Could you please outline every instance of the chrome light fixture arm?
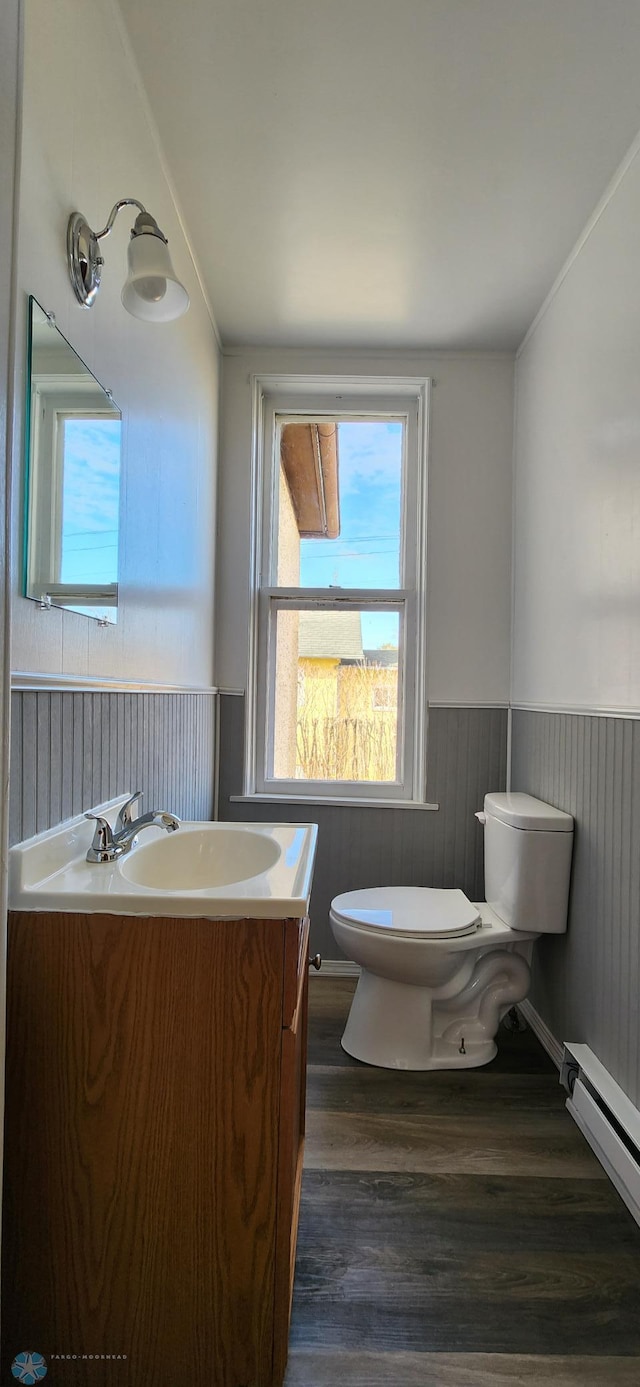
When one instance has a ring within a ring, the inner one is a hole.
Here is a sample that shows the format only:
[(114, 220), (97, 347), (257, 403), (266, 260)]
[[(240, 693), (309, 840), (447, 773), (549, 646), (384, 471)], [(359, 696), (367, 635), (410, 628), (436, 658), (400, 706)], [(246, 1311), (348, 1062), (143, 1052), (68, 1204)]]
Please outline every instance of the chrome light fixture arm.
[(109, 235), (112, 229), (119, 211), (126, 206), (134, 206), (138, 208), (140, 213), (145, 213), (146, 209), (138, 200), (131, 198), (125, 198), (116, 202), (111, 210), (105, 226), (100, 232), (91, 233), (97, 242), (98, 241)]

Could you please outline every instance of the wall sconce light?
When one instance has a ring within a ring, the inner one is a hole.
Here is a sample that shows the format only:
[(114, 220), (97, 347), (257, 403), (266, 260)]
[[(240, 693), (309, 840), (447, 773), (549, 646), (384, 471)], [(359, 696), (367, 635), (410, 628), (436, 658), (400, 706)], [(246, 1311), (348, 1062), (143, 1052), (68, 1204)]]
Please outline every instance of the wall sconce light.
[(92, 230), (81, 213), (75, 212), (70, 216), (67, 231), (67, 248), (69, 275), (77, 299), (85, 308), (90, 308), (96, 299), (101, 283), (103, 259), (99, 252), (99, 241), (110, 234), (118, 212), (125, 206), (134, 206), (140, 209), (133, 226), (128, 251), (128, 275), (120, 297), (125, 309), (135, 317), (150, 322), (171, 321), (183, 315), (189, 307), (189, 297), (185, 288), (175, 275), (169, 254), (166, 239), (155, 220), (136, 199), (126, 198), (117, 202), (112, 209), (104, 229), (97, 233)]

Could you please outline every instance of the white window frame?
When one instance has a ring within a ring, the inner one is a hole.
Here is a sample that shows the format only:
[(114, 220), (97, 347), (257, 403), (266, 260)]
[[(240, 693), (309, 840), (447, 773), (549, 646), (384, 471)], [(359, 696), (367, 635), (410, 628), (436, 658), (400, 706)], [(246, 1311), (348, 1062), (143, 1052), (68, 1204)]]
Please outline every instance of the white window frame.
[[(436, 807), (426, 805), (426, 586), (427, 474), (429, 430), (430, 379), (423, 377), (286, 375), (252, 376), (251, 590), (244, 797), (293, 802), (388, 805), (399, 807)], [(288, 607), (296, 610), (343, 609), (347, 604), (359, 610), (382, 608), (404, 610), (397, 682), (403, 696), (398, 722), (401, 774), (397, 783), (303, 781), (268, 778), (269, 744), (268, 720), (273, 679), (270, 633), (271, 612)], [(275, 455), (276, 416), (316, 416), (324, 414), (328, 417), (398, 415), (406, 417), (403, 499), (402, 541), (405, 557), (405, 587), (393, 589), (282, 588), (274, 585), (273, 566), (277, 528), (277, 492), (279, 463)]]

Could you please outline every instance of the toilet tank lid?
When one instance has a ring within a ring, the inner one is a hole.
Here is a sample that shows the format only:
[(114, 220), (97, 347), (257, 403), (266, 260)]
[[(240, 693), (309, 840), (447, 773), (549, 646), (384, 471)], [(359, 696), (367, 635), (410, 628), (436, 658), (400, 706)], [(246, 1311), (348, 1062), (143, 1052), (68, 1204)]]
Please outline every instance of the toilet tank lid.
[(574, 825), (573, 816), (525, 793), (511, 792), (486, 794), (484, 801), (484, 812), (509, 825), (524, 830), (572, 832)]

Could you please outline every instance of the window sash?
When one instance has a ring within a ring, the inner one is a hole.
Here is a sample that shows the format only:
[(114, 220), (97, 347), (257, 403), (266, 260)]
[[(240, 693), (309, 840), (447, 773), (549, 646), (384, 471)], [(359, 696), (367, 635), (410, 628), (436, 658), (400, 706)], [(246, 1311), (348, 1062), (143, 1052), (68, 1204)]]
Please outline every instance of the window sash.
[(297, 408), (289, 400), (286, 407), (277, 398), (264, 401), (263, 444), (263, 503), (261, 523), (261, 559), (258, 587), (273, 585), (277, 582), (278, 526), (278, 503), (280, 476), (278, 437), (280, 427), (289, 422), (322, 421), (364, 421), (380, 419), (398, 420), (403, 423), (402, 498), (400, 529), (400, 587), (413, 588), (418, 584), (417, 547), (419, 524), (420, 468), (408, 466), (408, 457), (419, 458), (420, 411), (416, 400), (393, 396), (381, 396), (369, 401), (350, 397), (339, 399), (330, 399), (316, 407), (309, 407), (309, 398)]
[[(257, 768), (256, 787), (259, 793), (310, 797), (314, 799), (344, 797), (351, 799), (383, 798), (404, 800), (414, 795), (413, 766), (407, 766), (407, 729), (411, 728), (415, 714), (413, 693), (416, 677), (416, 641), (411, 637), (415, 622), (415, 594), (405, 590), (374, 591), (370, 589), (344, 590), (337, 594), (326, 589), (275, 589), (264, 589), (260, 599), (261, 616), (260, 625), (261, 635), (259, 661), (262, 688), (266, 691), (265, 709), (257, 730)], [(318, 780), (277, 777), (272, 772), (275, 745), (277, 612), (328, 611), (343, 611), (347, 608), (358, 611), (397, 612), (399, 617), (398, 684), (396, 735), (396, 780)]]
[[(406, 401), (402, 408), (397, 400), (389, 400), (367, 410), (361, 407), (318, 410), (301, 410), (297, 413), (274, 407), (269, 421), (271, 473), (270, 485), (271, 503), (265, 537), (265, 551), (269, 556), (265, 571), (265, 582), (276, 585), (279, 560), (278, 514), (281, 477), (279, 441), (282, 429), (289, 423), (319, 423), (326, 421), (338, 423), (373, 422), (393, 422), (402, 424), (402, 448), (400, 473), (401, 499), (398, 538), (399, 571), (397, 588), (416, 586), (413, 545), (407, 542), (406, 519), (414, 503), (414, 488), (407, 463), (410, 448), (415, 452), (417, 421), (417, 409), (407, 409)], [(369, 587), (368, 592), (377, 592), (377, 587)]]

